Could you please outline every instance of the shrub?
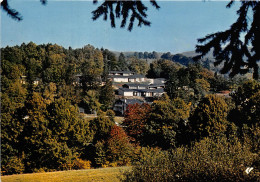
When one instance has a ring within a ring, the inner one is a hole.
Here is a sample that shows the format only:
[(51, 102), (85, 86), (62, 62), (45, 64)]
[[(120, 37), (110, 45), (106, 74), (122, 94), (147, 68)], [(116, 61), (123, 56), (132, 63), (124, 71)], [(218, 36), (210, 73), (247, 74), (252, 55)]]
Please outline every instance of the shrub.
[(73, 165), (74, 163), (73, 168), (76, 169), (90, 169), (91, 167), (91, 162), (89, 161), (83, 160), (79, 158), (78, 158), (74, 160)]
[(24, 169), (25, 169), (22, 159), (15, 156), (13, 156), (9, 158), (6, 163), (2, 164), (4, 163), (0, 164), (2, 165), (1, 168), (1, 173), (5, 175), (12, 174), (19, 174), (23, 173)]
[(171, 151), (149, 150), (142, 153), (142, 158), (139, 163), (136, 163), (132, 170), (124, 173), (125, 181), (257, 181), (259, 178), (259, 166), (254, 166), (253, 170), (250, 174), (245, 173), (246, 168), (253, 165), (255, 163), (259, 163), (257, 154), (250, 152), (249, 148), (245, 145), (243, 145), (238, 141), (228, 142), (226, 138), (206, 138), (198, 142), (189, 148), (181, 147)]
[(171, 174), (172, 176), (170, 162), (169, 153), (161, 150), (157, 148), (142, 148), (140, 158), (138, 162), (137, 161), (131, 171), (129, 171), (125, 172), (122, 181), (169, 181), (172, 179)]

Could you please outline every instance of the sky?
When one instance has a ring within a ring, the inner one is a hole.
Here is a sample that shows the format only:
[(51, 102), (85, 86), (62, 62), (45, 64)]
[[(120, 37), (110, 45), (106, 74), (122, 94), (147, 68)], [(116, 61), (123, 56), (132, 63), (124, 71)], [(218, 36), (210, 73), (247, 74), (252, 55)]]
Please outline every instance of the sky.
[[(91, 12), (97, 8), (102, 2), (100, 0), (98, 5), (94, 5), (91, 1), (77, 0), (49, 0), (46, 6), (42, 5), (39, 0), (10, 0), (10, 6), (20, 12), (23, 17), (22, 21), (16, 21), (1, 10), (1, 47), (19, 45), (23, 43), (28, 43), (31, 41), (37, 44), (55, 43), (64, 47), (80, 48), (85, 45), (90, 44), (98, 48), (105, 48), (114, 51), (136, 51), (140, 52), (149, 51), (179, 53), (187, 51), (193, 51), (197, 43), (197, 39), (218, 31), (223, 31), (229, 28), (231, 24), (235, 22), (237, 17), (236, 12), (239, 6), (239, 2), (236, 2), (234, 6), (230, 9), (226, 9), (227, 1), (205, 1), (201, 0), (195, 1), (157, 1), (161, 8), (157, 10), (146, 1), (144, 2), (148, 8), (148, 19), (151, 23), (150, 27), (145, 26), (139, 27), (135, 23), (133, 29), (130, 33), (126, 28), (117, 27), (112, 29), (109, 21), (105, 21), (101, 18), (93, 22)], [(118, 26), (121, 21), (117, 19)]]

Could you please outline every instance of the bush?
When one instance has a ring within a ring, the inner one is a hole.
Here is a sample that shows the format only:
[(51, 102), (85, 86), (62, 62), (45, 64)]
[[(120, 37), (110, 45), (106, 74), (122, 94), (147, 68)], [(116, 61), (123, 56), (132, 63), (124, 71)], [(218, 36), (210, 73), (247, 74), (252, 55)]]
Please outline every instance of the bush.
[(122, 181), (171, 181), (172, 177), (170, 161), (169, 153), (165, 151), (163, 151), (157, 148), (142, 148), (140, 158), (138, 162), (137, 161), (131, 171), (129, 171), (125, 172)]
[[(125, 181), (257, 181), (259, 178), (259, 166), (253, 166), (253, 164), (259, 163), (257, 154), (250, 152), (249, 148), (237, 141), (228, 142), (226, 138), (205, 138), (204, 140), (195, 143), (192, 147), (188, 148), (182, 147), (166, 152), (158, 150), (149, 150), (142, 153), (142, 159), (132, 169), (131, 171), (124, 173)], [(255, 168), (249, 174), (245, 173), (246, 168), (252, 166)]]
[(13, 156), (9, 158), (6, 163), (2, 163), (1, 169), (1, 173), (5, 175), (14, 174), (19, 174), (23, 173), (24, 169), (25, 169), (22, 159), (15, 156)]
[(74, 160), (73, 164), (73, 168), (76, 169), (90, 169), (91, 167), (91, 162), (89, 161), (83, 160), (78, 158)]

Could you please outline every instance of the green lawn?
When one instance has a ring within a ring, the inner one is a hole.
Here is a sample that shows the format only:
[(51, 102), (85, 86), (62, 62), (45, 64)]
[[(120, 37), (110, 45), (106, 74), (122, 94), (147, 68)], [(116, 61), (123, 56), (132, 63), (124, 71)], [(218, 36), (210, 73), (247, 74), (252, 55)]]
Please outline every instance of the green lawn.
[(1, 178), (2, 182), (63, 182), (67, 181), (78, 182), (87, 182), (91, 181), (96, 182), (119, 182), (123, 172), (130, 169), (130, 167), (114, 167), (110, 168), (90, 169), (82, 170), (78, 170), (64, 171), (54, 172), (38, 173), (24, 174), (14, 175), (2, 176)]

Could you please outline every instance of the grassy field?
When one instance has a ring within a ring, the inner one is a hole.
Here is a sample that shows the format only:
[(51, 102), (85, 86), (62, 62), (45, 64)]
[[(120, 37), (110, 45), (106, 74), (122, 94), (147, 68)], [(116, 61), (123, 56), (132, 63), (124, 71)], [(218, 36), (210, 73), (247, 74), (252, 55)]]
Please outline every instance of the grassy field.
[(130, 169), (130, 167), (114, 167), (112, 168), (106, 168), (94, 169), (80, 170), (62, 171), (56, 172), (36, 173), (28, 174), (10, 175), (1, 177), (2, 182), (63, 182), (67, 181), (76, 182), (87, 182), (91, 181), (96, 182), (119, 182), (123, 172)]

